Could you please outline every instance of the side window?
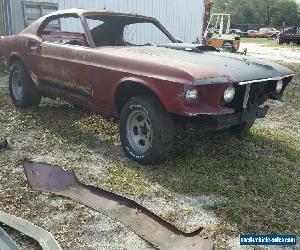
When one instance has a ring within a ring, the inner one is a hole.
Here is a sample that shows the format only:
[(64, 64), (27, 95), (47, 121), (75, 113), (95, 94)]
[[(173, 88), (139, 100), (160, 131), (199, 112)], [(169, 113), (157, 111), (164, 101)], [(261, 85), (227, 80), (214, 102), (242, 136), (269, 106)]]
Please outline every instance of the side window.
[(89, 29), (92, 30), (97, 27), (105, 23), (103, 22), (105, 21), (91, 19), (87, 17), (86, 20), (88, 24)]
[(41, 32), (41, 36), (43, 40), (52, 43), (67, 45), (84, 46), (88, 46), (83, 26), (79, 17), (70, 17), (66, 16), (64, 17), (60, 17), (53, 19), (49, 21)]
[(135, 24), (126, 25), (124, 31), (124, 41), (130, 44), (135, 45), (145, 45), (150, 44), (155, 45), (159, 44), (170, 43), (171, 41), (157, 26), (152, 23), (133, 23)]

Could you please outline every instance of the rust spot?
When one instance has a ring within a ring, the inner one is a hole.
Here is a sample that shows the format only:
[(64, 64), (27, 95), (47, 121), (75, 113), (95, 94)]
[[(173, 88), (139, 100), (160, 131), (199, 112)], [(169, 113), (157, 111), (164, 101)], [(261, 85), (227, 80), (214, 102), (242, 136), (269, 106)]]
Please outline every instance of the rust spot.
[[(78, 84), (74, 81), (76, 80), (70, 81), (62, 81), (56, 78), (54, 78), (50, 76), (45, 76), (47, 77), (42, 77), (42, 80), (63, 88), (74, 90), (88, 96), (93, 96), (93, 93), (92, 88), (90, 84)], [(85, 86), (89, 86), (90, 87), (85, 87)]]

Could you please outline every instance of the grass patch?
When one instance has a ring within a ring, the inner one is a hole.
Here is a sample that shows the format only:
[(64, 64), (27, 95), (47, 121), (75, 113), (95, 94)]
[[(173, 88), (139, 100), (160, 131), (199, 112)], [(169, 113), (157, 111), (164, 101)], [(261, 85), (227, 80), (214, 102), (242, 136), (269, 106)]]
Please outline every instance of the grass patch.
[(106, 172), (106, 177), (102, 180), (100, 185), (107, 190), (117, 193), (121, 193), (142, 198), (162, 197), (166, 199), (170, 199), (172, 197), (172, 193), (164, 188), (158, 187), (154, 187), (149, 179), (145, 176), (142, 168), (136, 164), (128, 163), (132, 166), (127, 168), (128, 164), (124, 163), (116, 163), (107, 167)]
[(4, 163), (8, 161), (10, 157), (10, 155), (8, 151), (9, 150), (1, 150), (0, 153), (0, 163)]
[(6, 96), (7, 95), (7, 91), (4, 89), (0, 87), (0, 98)]
[(221, 134), (201, 134), (189, 135), (186, 144), (181, 140), (173, 154), (173, 159), (159, 166), (148, 168), (138, 168), (133, 164), (116, 165), (108, 169), (109, 183), (120, 191), (127, 192), (134, 195), (149, 195), (149, 183), (157, 183), (170, 193), (178, 193), (192, 196), (203, 195), (212, 195), (226, 197), (226, 202), (218, 203), (208, 208), (213, 210), (225, 221), (235, 224), (241, 233), (298, 233), (300, 217), (298, 212), (300, 208), (299, 204), (300, 192), (300, 140), (280, 133), (259, 128), (255, 128), (250, 135), (242, 139), (235, 138)]

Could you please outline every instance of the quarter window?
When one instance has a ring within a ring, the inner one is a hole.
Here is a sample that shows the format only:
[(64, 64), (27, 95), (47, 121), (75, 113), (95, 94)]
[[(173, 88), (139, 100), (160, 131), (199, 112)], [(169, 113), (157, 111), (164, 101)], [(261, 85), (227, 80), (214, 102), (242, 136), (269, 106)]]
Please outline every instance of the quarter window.
[(41, 32), (41, 36), (43, 40), (52, 43), (60, 44), (65, 45), (84, 46), (88, 46), (88, 45), (84, 31), (83, 26), (79, 17), (71, 16), (62, 16), (64, 17), (51, 18), (46, 24), (46, 25)]

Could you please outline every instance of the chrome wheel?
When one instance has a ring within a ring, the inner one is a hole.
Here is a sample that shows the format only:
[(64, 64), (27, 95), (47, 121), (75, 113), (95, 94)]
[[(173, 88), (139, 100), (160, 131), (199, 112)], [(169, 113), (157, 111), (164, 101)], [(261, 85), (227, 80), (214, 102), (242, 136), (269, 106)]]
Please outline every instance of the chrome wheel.
[(127, 137), (131, 147), (134, 151), (139, 153), (141, 154), (147, 152), (150, 148), (152, 143), (153, 135), (153, 131), (151, 122), (147, 114), (143, 111), (133, 111), (128, 118), (127, 123)]
[(11, 82), (12, 80), (12, 88), (13, 94), (16, 100), (18, 101), (22, 101), (23, 96), (23, 92), (22, 77), (20, 71), (14, 71), (12, 75)]

